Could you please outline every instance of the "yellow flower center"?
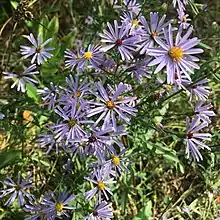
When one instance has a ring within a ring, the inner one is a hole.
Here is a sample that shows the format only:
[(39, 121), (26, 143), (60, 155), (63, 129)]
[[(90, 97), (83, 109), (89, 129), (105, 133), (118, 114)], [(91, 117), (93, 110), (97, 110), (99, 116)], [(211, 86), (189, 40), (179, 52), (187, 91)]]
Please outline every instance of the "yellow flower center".
[(173, 87), (170, 85), (166, 84), (165, 86), (164, 84), (165, 89), (169, 90)]
[(61, 212), (63, 210), (63, 206), (64, 207), (62, 203), (57, 203), (55, 208), (56, 208), (57, 211)]
[(139, 24), (138, 20), (134, 19), (136, 20), (132, 20), (131, 24), (132, 22), (132, 25), (136, 26), (140, 25)]
[(120, 158), (116, 156), (114, 156), (112, 160), (113, 163), (116, 167), (120, 162)]
[(110, 100), (106, 102), (106, 105), (108, 109), (112, 109), (116, 106), (115, 105), (114, 101)]
[(76, 97), (80, 97), (81, 93), (80, 91), (76, 91), (76, 95), (75, 93)]
[(183, 56), (183, 50), (179, 47), (175, 46), (171, 48), (168, 53), (169, 53), (169, 55), (173, 60), (179, 62), (177, 61), (181, 61), (180, 60)]
[(78, 122), (74, 119), (70, 120), (68, 122), (69, 127), (74, 127), (77, 123)]
[(105, 184), (101, 181), (99, 181), (98, 184), (98, 189), (100, 190), (104, 190), (105, 186)]
[(89, 51), (84, 53), (84, 58), (87, 59), (87, 60), (92, 58), (93, 57), (93, 53)]

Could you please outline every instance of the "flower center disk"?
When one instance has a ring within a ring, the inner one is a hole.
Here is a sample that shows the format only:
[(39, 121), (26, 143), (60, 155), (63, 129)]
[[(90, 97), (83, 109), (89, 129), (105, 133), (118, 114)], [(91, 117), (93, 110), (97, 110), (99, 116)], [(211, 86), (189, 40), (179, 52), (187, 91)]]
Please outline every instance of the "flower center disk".
[(121, 46), (122, 44), (122, 40), (121, 39), (117, 39), (115, 43), (117, 47), (118, 46)]
[(104, 190), (105, 186), (105, 184), (101, 181), (99, 181), (98, 184), (98, 189), (100, 190)]
[(63, 210), (63, 204), (61, 203), (57, 203), (55, 209), (56, 207), (56, 210), (60, 212), (61, 211)]
[(87, 60), (92, 58), (93, 57), (93, 53), (89, 51), (84, 53), (84, 58), (87, 59)]
[(182, 48), (174, 46), (174, 47), (171, 48), (168, 53), (171, 58), (175, 61), (180, 61), (180, 60), (183, 56), (183, 52)]
[(115, 106), (115, 104), (113, 100), (110, 100), (106, 102), (106, 105), (108, 109), (113, 109)]
[(120, 162), (120, 158), (116, 156), (114, 156), (112, 160), (113, 163), (116, 167)]
[(71, 127), (74, 127), (77, 123), (78, 122), (74, 119), (68, 121), (68, 125)]

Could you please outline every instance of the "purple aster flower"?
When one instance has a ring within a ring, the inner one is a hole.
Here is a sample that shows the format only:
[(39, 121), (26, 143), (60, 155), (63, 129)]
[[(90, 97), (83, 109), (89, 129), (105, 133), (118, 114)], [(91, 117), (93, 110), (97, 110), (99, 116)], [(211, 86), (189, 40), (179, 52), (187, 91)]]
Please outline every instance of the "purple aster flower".
[(192, 20), (187, 17), (190, 15), (186, 14), (184, 14), (186, 13), (182, 10), (177, 9), (178, 13), (178, 17), (179, 21), (178, 22), (183, 29), (187, 29), (190, 25), (191, 24), (186, 22), (190, 22)]
[(56, 138), (59, 143), (62, 139), (65, 139), (67, 141), (64, 143), (68, 144), (69, 141), (74, 139), (77, 138), (83, 137), (86, 133), (83, 129), (82, 126), (83, 124), (94, 123), (91, 121), (89, 121), (85, 119), (85, 117), (84, 113), (81, 112), (81, 105), (77, 110), (77, 102), (73, 102), (70, 111), (66, 111), (59, 106), (54, 110), (63, 120), (59, 123), (57, 125), (51, 126), (55, 135), (55, 140)]
[(53, 50), (56, 48), (43, 48), (53, 39), (51, 38), (50, 38), (43, 43), (41, 43), (40, 38), (40, 36), (38, 36), (38, 40), (36, 41), (32, 33), (31, 32), (30, 36), (26, 35), (23, 36), (28, 39), (31, 43), (33, 46), (34, 47), (24, 46), (19, 46), (21, 47), (20, 52), (21, 50), (21, 53), (25, 59), (31, 56), (33, 56), (32, 60), (31, 61), (32, 65), (37, 59), (37, 64), (39, 65), (43, 63), (45, 61), (47, 61), (47, 59), (52, 57), (53, 55), (48, 52)]
[(76, 54), (70, 50), (68, 48), (65, 52), (65, 56), (64, 57), (68, 59), (66, 60), (65, 61), (65, 65), (67, 68), (71, 68), (71, 70), (72, 72), (74, 68), (79, 69), (78, 65), (80, 61), (82, 53), (81, 55), (80, 50), (82, 49), (76, 50), (79, 52)]
[(98, 68), (95, 69), (95, 73), (93, 74), (106, 74), (106, 75), (110, 74), (114, 74), (117, 64), (116, 63), (112, 58), (109, 58), (103, 57), (102, 63), (100, 64)]
[(38, 141), (40, 145), (41, 148), (48, 147), (48, 149), (46, 153), (48, 154), (53, 149), (51, 148), (55, 148), (57, 154), (59, 150), (60, 147), (61, 149), (64, 145), (65, 144), (61, 141), (57, 141), (55, 138), (55, 134), (51, 131), (49, 133), (45, 134), (39, 134), (39, 138)]
[(35, 199), (33, 201), (29, 201), (29, 204), (26, 204), (24, 208), (24, 211), (27, 212), (36, 213), (31, 216), (24, 219), (26, 220), (33, 220), (46, 219), (50, 220), (50, 218), (46, 218), (46, 214), (41, 211), (45, 208), (47, 207), (45, 206), (44, 206), (39, 202)]
[(190, 120), (187, 116), (186, 121), (187, 128), (186, 141), (187, 145), (186, 150), (187, 158), (189, 158), (189, 155), (192, 154), (193, 158), (198, 162), (203, 159), (203, 158), (198, 148), (206, 149), (211, 150), (208, 146), (203, 143), (202, 140), (211, 140), (211, 134), (207, 133), (198, 133), (200, 130), (208, 126), (208, 123), (206, 122), (200, 122), (200, 119), (197, 115), (192, 121), (190, 124)]
[(32, 186), (33, 188), (31, 177), (31, 175), (28, 175), (25, 179), (21, 180), (21, 173), (19, 170), (18, 175), (17, 183), (15, 183), (12, 179), (8, 177), (2, 182), (6, 189), (2, 190), (0, 190), (0, 198), (6, 197), (6, 196), (10, 195), (9, 199), (4, 203), (5, 206), (9, 206), (9, 205), (13, 204), (16, 198), (18, 199), (18, 206), (21, 207), (26, 204), (26, 200), (28, 200), (30, 201), (34, 199), (34, 196), (28, 192), (27, 192)]
[(131, 75), (132, 77), (136, 79), (136, 81), (140, 83), (143, 77), (151, 78), (151, 75), (149, 75), (153, 72), (149, 69), (151, 68), (147, 66), (148, 64), (151, 60), (151, 59), (146, 58), (142, 60), (139, 60), (135, 62), (130, 66), (127, 69), (127, 70)]
[(165, 23), (164, 22), (166, 18), (166, 15), (162, 15), (164, 16), (159, 20), (159, 16), (158, 13), (154, 12), (151, 12), (150, 15), (150, 24), (149, 26), (144, 16), (141, 16), (140, 18), (140, 22), (143, 24), (144, 28), (143, 32), (141, 34), (141, 41), (142, 43), (140, 45), (137, 49), (139, 51), (140, 49), (140, 54), (142, 54), (146, 53), (148, 48), (150, 47), (154, 47), (155, 41), (157, 39), (163, 38), (163, 29), (167, 27), (172, 21), (172, 20), (169, 21)]
[(103, 54), (100, 49), (101, 49), (101, 46), (97, 45), (95, 46), (89, 45), (87, 49), (88, 50), (81, 50), (81, 56), (80, 60), (78, 64), (78, 66), (80, 69), (84, 69), (83, 68), (88, 61), (93, 67), (97, 68), (102, 62), (103, 58)]
[(44, 89), (39, 89), (37, 90), (39, 94), (43, 95), (42, 96), (43, 102), (44, 100), (44, 105), (48, 105), (48, 109), (50, 110), (54, 108), (57, 102), (57, 100), (59, 96), (59, 90), (57, 86), (52, 83), (54, 82), (50, 82), (50, 88), (45, 87)]
[(189, 4), (188, 3), (188, 0), (173, 0), (173, 7), (176, 8), (176, 5), (178, 9), (181, 10), (185, 10), (185, 5)]
[[(203, 100), (205, 101), (208, 97), (210, 93), (210, 87), (208, 86), (202, 85), (208, 82), (210, 81), (207, 79), (203, 79), (196, 83), (188, 89), (187, 87), (187, 90), (190, 97), (190, 100), (191, 102), (194, 95), (197, 102), (199, 100)], [(185, 81), (183, 85), (186, 86), (192, 83), (193, 82), (188, 81)]]
[(140, 34), (143, 26), (140, 23), (140, 18), (136, 18), (136, 14), (135, 16), (132, 12), (126, 13), (125, 11), (124, 14), (121, 16), (120, 16), (122, 23), (124, 23), (129, 26), (130, 26), (130, 28), (129, 35), (133, 35)]
[(89, 93), (90, 87), (90, 85), (92, 84), (88, 83), (87, 78), (86, 78), (80, 83), (78, 74), (76, 75), (74, 79), (72, 75), (69, 75), (69, 77), (66, 77), (66, 81), (68, 85), (68, 87), (67, 88), (63, 87), (59, 87), (61, 88), (69, 95), (76, 99), (81, 99), (84, 95)]
[(92, 213), (85, 217), (84, 216), (84, 220), (109, 220), (114, 217), (113, 214), (112, 208), (112, 204), (110, 203), (106, 203), (108, 202), (104, 201), (102, 202), (96, 207)]
[(6, 76), (3, 78), (8, 79), (14, 79), (14, 83), (12, 84), (11, 88), (15, 88), (13, 87), (17, 86), (17, 91), (25, 92), (26, 90), (25, 85), (27, 84), (25, 83), (35, 84), (33, 83), (38, 84), (38, 83), (34, 78), (33, 80), (32, 75), (35, 75), (39, 73), (39, 71), (35, 71), (36, 69), (36, 65), (34, 64), (29, 67), (22, 73), (2, 72)]
[(138, 15), (141, 9), (141, 5), (139, 3), (138, 4), (136, 0), (123, 0), (124, 5), (126, 6), (129, 11), (136, 14), (137, 15)]
[(115, 48), (120, 54), (123, 61), (133, 59), (133, 56), (130, 51), (135, 51), (136, 45), (136, 43), (140, 40), (139, 36), (127, 37), (128, 31), (129, 33), (130, 26), (128, 26), (124, 23), (119, 27), (117, 22), (115, 19), (114, 24), (114, 30), (110, 23), (107, 23), (107, 25), (109, 29), (109, 31), (105, 30), (104, 29), (103, 34), (99, 34), (102, 39), (101, 38), (101, 42), (105, 42), (105, 43), (109, 44), (109, 45), (102, 47), (101, 51), (105, 52), (113, 48)]
[(164, 35), (166, 40), (166, 44), (158, 38), (155, 38), (155, 41), (161, 46), (158, 48), (152, 48), (148, 49), (149, 53), (148, 54), (156, 58), (147, 65), (152, 66), (159, 64), (156, 69), (154, 73), (159, 73), (157, 72), (161, 71), (166, 65), (167, 79), (168, 84), (173, 84), (175, 79), (175, 75), (177, 74), (179, 79), (182, 77), (180, 77), (181, 71), (189, 78), (188, 72), (193, 73), (193, 69), (199, 69), (199, 66), (193, 61), (198, 61), (199, 59), (192, 55), (197, 54), (204, 52), (199, 48), (193, 48), (201, 41), (196, 38), (188, 39), (193, 30), (191, 26), (188, 30), (185, 35), (181, 38), (182, 30), (184, 30), (180, 27), (177, 34), (174, 43), (173, 40), (173, 32), (170, 24), (168, 31), (164, 29)]
[(209, 110), (209, 109), (213, 107), (211, 104), (204, 105), (203, 106), (204, 102), (205, 101), (201, 100), (196, 104), (195, 108), (195, 112), (198, 117), (204, 122), (211, 123), (211, 119), (210, 121), (209, 117), (217, 115), (214, 112)]
[(94, 124), (93, 127), (97, 126), (101, 120), (104, 120), (103, 123), (102, 129), (107, 128), (111, 122), (111, 124), (116, 132), (117, 128), (116, 123), (117, 123), (115, 115), (116, 114), (118, 115), (120, 120), (124, 120), (125, 122), (129, 124), (130, 118), (126, 115), (130, 115), (135, 116), (137, 111), (136, 109), (128, 105), (128, 104), (133, 98), (129, 97), (123, 98), (120, 99), (121, 94), (127, 89), (127, 86), (122, 83), (118, 85), (117, 89), (113, 95), (109, 95), (102, 85), (101, 82), (97, 82), (97, 87), (99, 94), (95, 93), (93, 94), (101, 101), (97, 102), (93, 101), (88, 101), (88, 103), (92, 105), (90, 110), (88, 110), (88, 117), (91, 117), (98, 114), (100, 115)]
[(109, 198), (107, 194), (107, 192), (112, 195), (111, 189), (108, 187), (107, 186), (107, 185), (115, 183), (117, 181), (114, 181), (112, 177), (111, 179), (108, 174), (109, 173), (103, 172), (103, 170), (102, 169), (98, 169), (94, 171), (94, 176), (89, 178), (90, 177), (85, 177), (85, 179), (93, 183), (95, 186), (94, 188), (84, 194), (84, 195), (87, 200), (91, 200), (97, 193), (99, 203), (101, 203), (102, 199), (102, 198), (103, 193), (107, 201)]
[(128, 158), (128, 154), (127, 157), (125, 154), (127, 150), (128, 149), (123, 149), (118, 155), (114, 149), (110, 152), (113, 154), (111, 159), (106, 161), (106, 162), (105, 166), (110, 170), (114, 169), (113, 170), (115, 171), (116, 175), (121, 175), (122, 173), (122, 171), (129, 172), (129, 170), (126, 166), (125, 163), (129, 162)]
[(55, 219), (60, 216), (70, 217), (67, 211), (69, 210), (73, 210), (75, 208), (71, 206), (66, 205), (75, 199), (77, 197), (73, 194), (69, 195), (70, 194), (66, 191), (64, 191), (59, 193), (58, 198), (56, 196), (53, 191), (47, 194), (49, 195), (45, 196), (44, 196), (43, 200), (41, 203), (45, 208), (42, 209), (42, 213), (45, 213), (47, 217), (48, 218), (52, 220)]

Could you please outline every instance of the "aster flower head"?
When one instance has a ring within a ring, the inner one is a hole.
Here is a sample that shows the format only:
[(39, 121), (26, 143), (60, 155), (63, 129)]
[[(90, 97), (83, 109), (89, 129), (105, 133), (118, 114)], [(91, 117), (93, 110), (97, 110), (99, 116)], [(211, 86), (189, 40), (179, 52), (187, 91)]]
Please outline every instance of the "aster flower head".
[(66, 110), (62, 109), (59, 105), (55, 111), (61, 118), (61, 121), (56, 125), (50, 127), (55, 135), (55, 139), (59, 142), (63, 139), (66, 140), (65, 143), (66, 144), (73, 139), (83, 137), (86, 133), (82, 126), (84, 124), (94, 123), (92, 121), (86, 120), (85, 116), (82, 112), (81, 106), (80, 105), (78, 109), (77, 107), (77, 102), (73, 102), (71, 107), (70, 110)]
[(172, 27), (173, 26), (169, 25), (168, 31), (164, 29), (164, 35), (167, 42), (163, 42), (160, 38), (155, 38), (155, 41), (159, 44), (159, 48), (148, 48), (148, 54), (156, 58), (147, 65), (152, 66), (159, 64), (154, 72), (154, 73), (158, 73), (160, 71), (166, 66), (167, 80), (167, 84), (173, 84), (176, 77), (175, 78), (176, 74), (180, 80), (181, 78), (181, 73), (184, 73), (186, 77), (190, 79), (188, 72), (193, 73), (193, 69), (199, 69), (199, 66), (194, 62), (200, 60), (193, 54), (198, 54), (203, 52), (203, 50), (199, 48), (193, 48), (201, 41), (195, 37), (191, 39), (188, 39), (192, 32), (194, 28), (190, 27), (185, 34), (181, 37), (183, 29), (180, 26), (174, 41), (173, 36), (173, 32)]
[(77, 197), (73, 194), (69, 195), (70, 194), (66, 191), (64, 191), (59, 193), (58, 197), (53, 193), (55, 192), (50, 192), (45, 196), (43, 197), (43, 201), (40, 203), (45, 207), (42, 209), (42, 213), (46, 213), (45, 214), (47, 218), (52, 220), (56, 219), (56, 217), (64, 216), (66, 217), (70, 217), (68, 213), (68, 210), (72, 210), (75, 208), (71, 206), (68, 206), (68, 202), (69, 203), (75, 199)]
[(216, 115), (213, 111), (209, 110), (209, 109), (213, 107), (211, 104), (204, 105), (204, 101), (202, 100), (201, 100), (196, 104), (195, 109), (195, 113), (200, 119), (201, 120), (204, 122), (211, 123), (211, 121), (209, 117), (215, 116)]
[(113, 214), (112, 208), (112, 204), (110, 203), (106, 203), (108, 202), (104, 201), (97, 205), (97, 206), (92, 213), (91, 212), (88, 216), (84, 217), (84, 220), (109, 220), (114, 217)]
[(185, 10), (185, 6), (188, 4), (188, 0), (173, 0), (173, 7), (176, 8), (176, 7), (180, 10)]
[(109, 173), (112, 169), (114, 170), (116, 175), (121, 175), (123, 171), (128, 172), (129, 172), (129, 170), (125, 164), (129, 162), (129, 158), (128, 160), (129, 155), (125, 155), (127, 150), (127, 149), (124, 148), (118, 155), (115, 150), (114, 148), (111, 152), (111, 159), (107, 160), (105, 164), (105, 168), (106, 166), (108, 170), (109, 168)]
[(96, 127), (99, 123), (99, 122), (103, 120), (102, 130), (103, 129), (110, 126), (108, 125), (112, 125), (115, 131), (117, 131), (117, 122), (116, 115), (118, 115), (118, 119), (124, 121), (129, 124), (131, 119), (127, 116), (130, 115), (135, 116), (137, 111), (135, 108), (131, 107), (128, 103), (132, 100), (133, 100), (133, 97), (128, 97), (124, 98), (120, 95), (127, 89), (127, 86), (122, 83), (119, 84), (116, 91), (115, 91), (113, 95), (109, 94), (108, 93), (104, 88), (100, 81), (97, 84), (98, 93), (94, 93), (94, 95), (100, 100), (98, 101), (87, 101), (89, 102), (87, 103), (91, 105), (91, 109), (88, 112), (87, 117), (91, 117), (95, 115), (99, 115), (98, 119), (96, 121), (93, 125), (93, 127)]
[[(197, 101), (201, 100), (205, 101), (208, 97), (210, 93), (210, 87), (205, 85), (203, 85), (207, 83), (211, 80), (205, 79), (199, 81), (198, 82), (193, 84), (189, 89), (187, 87), (187, 91), (190, 97), (190, 101), (192, 101), (193, 97), (194, 96), (196, 100)], [(187, 86), (188, 85), (192, 82), (189, 81), (185, 81), (184, 84), (185, 85)]]
[(66, 81), (68, 86), (66, 87), (59, 87), (62, 88), (68, 94), (66, 95), (70, 95), (75, 99), (82, 99), (82, 98), (84, 95), (89, 93), (90, 87), (90, 85), (92, 84), (88, 83), (88, 81), (86, 77), (81, 83), (77, 74), (73, 79), (73, 76), (71, 75), (68, 76), (70, 77), (66, 77)]
[(109, 173), (103, 172), (106, 170), (101, 169), (97, 169), (94, 171), (94, 175), (90, 177), (85, 177), (85, 179), (91, 182), (95, 185), (94, 188), (84, 194), (84, 195), (87, 200), (91, 200), (97, 193), (98, 200), (100, 204), (103, 198), (103, 194), (105, 198), (107, 200), (109, 200), (109, 197), (107, 193), (108, 193), (112, 195), (111, 189), (107, 186), (110, 184), (112, 184), (116, 182), (115, 180), (114, 182), (113, 178), (110, 178), (108, 174)]
[(39, 134), (38, 143), (39, 143), (41, 148), (43, 148), (47, 147), (49, 149), (46, 152), (47, 154), (50, 153), (50, 152), (54, 147), (57, 154), (58, 152), (60, 147), (61, 149), (64, 145), (65, 144), (61, 141), (57, 141), (57, 139), (55, 139), (55, 135), (50, 128), (50, 131), (46, 134)]
[(82, 55), (80, 51), (82, 50), (80, 49), (77, 50), (77, 54), (76, 54), (72, 51), (68, 49), (65, 52), (65, 53), (64, 57), (66, 58), (65, 63), (65, 65), (66, 67), (71, 69), (72, 72), (76, 67), (76, 69), (81, 70), (78, 65), (80, 62)]
[(114, 48), (115, 50), (119, 52), (123, 61), (133, 59), (133, 55), (132, 55), (131, 51), (135, 51), (136, 47), (136, 43), (140, 40), (139, 36), (137, 36), (127, 37), (130, 27), (131, 26), (127, 26), (126, 23), (124, 23), (119, 27), (118, 23), (115, 19), (114, 24), (114, 29), (110, 23), (107, 23), (107, 24), (109, 31), (105, 30), (104, 29), (103, 34), (99, 34), (102, 39), (101, 38), (101, 42), (108, 44), (108, 45), (101, 48), (101, 51), (106, 52), (109, 50)]
[(187, 29), (190, 25), (191, 24), (186, 22), (189, 22), (192, 20), (189, 18), (188, 19), (189, 15), (188, 14), (184, 14), (186, 13), (182, 10), (177, 9), (178, 13), (178, 17), (179, 21), (178, 20), (179, 25), (184, 29)]
[(188, 159), (191, 153), (193, 157), (197, 162), (198, 162), (203, 159), (203, 158), (199, 150), (199, 148), (211, 150), (207, 145), (202, 142), (204, 140), (210, 140), (211, 134), (207, 133), (199, 133), (200, 130), (208, 126), (208, 123), (206, 122), (200, 122), (200, 119), (197, 115), (192, 121), (190, 124), (190, 120), (187, 116), (186, 122), (187, 128), (186, 137), (186, 141), (187, 145), (186, 150), (187, 157)]
[(54, 108), (57, 103), (57, 102), (59, 95), (59, 91), (58, 86), (53, 84), (53, 82), (50, 82), (50, 88), (46, 87), (43, 89), (39, 89), (37, 90), (40, 95), (41, 95), (44, 102), (44, 105), (48, 105), (48, 109), (50, 110)]
[(12, 84), (11, 88), (15, 88), (13, 87), (17, 86), (17, 91), (25, 92), (26, 90), (26, 83), (34, 84), (38, 84), (38, 81), (32, 78), (33, 75), (39, 74), (39, 71), (36, 71), (36, 65), (34, 64), (29, 67), (22, 73), (2, 72), (5, 76), (3, 77), (6, 79), (14, 79), (14, 83)]
[(141, 9), (141, 5), (139, 3), (138, 4), (136, 0), (123, 0), (123, 4), (125, 5), (128, 10), (129, 11), (136, 14), (137, 15), (138, 15)]
[(46, 45), (51, 41), (52, 41), (52, 38), (47, 39), (44, 43), (41, 42), (40, 37), (39, 35), (37, 40), (36, 40), (33, 35), (32, 33), (29, 35), (24, 35), (24, 37), (28, 39), (31, 43), (33, 46), (31, 47), (22, 45), (20, 50), (22, 55), (23, 55), (24, 59), (29, 58), (27, 57), (33, 56), (31, 61), (32, 65), (35, 61), (36, 60), (38, 65), (42, 64), (45, 61), (53, 56), (49, 51), (51, 51), (55, 49), (56, 48), (45, 48)]
[(2, 183), (6, 189), (0, 190), (0, 198), (8, 197), (10, 194), (10, 196), (6, 202), (4, 204), (5, 206), (9, 206), (13, 204), (16, 198), (17, 198), (18, 202), (18, 206), (21, 207), (25, 205), (28, 199), (28, 201), (30, 201), (34, 199), (34, 196), (28, 192), (27, 192), (32, 186), (33, 188), (31, 177), (31, 175), (29, 175), (24, 179), (22, 181), (21, 173), (19, 170), (18, 175), (17, 183), (14, 182), (11, 178), (7, 177)]
[(125, 11), (121, 17), (120, 15), (121, 21), (121, 22), (126, 24), (126, 25), (130, 26), (130, 28), (129, 35), (133, 35), (140, 34), (142, 29), (142, 25), (140, 23), (140, 18), (136, 18), (136, 15), (135, 15), (131, 12), (126, 13)]
[(163, 15), (163, 16), (160, 20), (158, 13), (156, 12), (151, 12), (150, 15), (150, 22), (149, 26), (144, 16), (142, 16), (140, 17), (140, 21), (143, 26), (143, 30), (141, 34), (141, 43), (139, 47), (138, 45), (137, 51), (140, 51), (140, 54), (142, 54), (146, 53), (148, 48), (151, 47), (153, 47), (155, 44), (155, 39), (159, 38), (159, 39), (163, 38), (163, 29), (167, 27), (172, 21), (172, 20), (165, 22), (166, 16), (167, 15)]

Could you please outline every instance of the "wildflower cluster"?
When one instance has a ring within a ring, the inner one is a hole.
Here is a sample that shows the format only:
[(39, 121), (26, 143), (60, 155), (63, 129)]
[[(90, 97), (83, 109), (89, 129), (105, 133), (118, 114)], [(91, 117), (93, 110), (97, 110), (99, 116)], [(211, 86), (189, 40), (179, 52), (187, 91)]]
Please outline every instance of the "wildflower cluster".
[[(46, 148), (47, 155), (54, 149), (56, 153), (63, 152), (68, 155), (66, 169), (70, 168), (70, 163), (78, 156), (81, 160), (90, 159), (89, 168), (90, 172), (84, 179), (89, 182), (91, 187), (83, 195), (86, 201), (93, 200), (93, 211), (84, 217), (84, 219), (105, 220), (113, 218), (113, 209), (111, 205), (112, 185), (116, 183), (122, 174), (129, 172), (128, 165), (133, 162), (129, 159), (128, 150), (122, 140), (124, 136), (128, 134), (131, 121), (138, 113), (137, 103), (141, 103), (135, 92), (135, 84), (141, 84), (143, 79), (153, 78), (156, 73), (156, 82), (161, 85), (162, 91), (158, 96), (163, 97), (167, 95), (167, 88), (171, 88), (175, 91), (185, 90), (191, 104), (195, 104), (194, 116), (186, 119), (187, 128), (186, 135), (186, 154), (188, 159), (191, 154), (196, 161), (203, 160), (199, 148), (211, 150), (203, 141), (210, 140), (212, 134), (199, 132), (211, 123), (210, 117), (215, 115), (210, 104), (205, 104), (211, 90), (206, 84), (209, 79), (203, 79), (196, 82), (191, 81), (194, 70), (199, 68), (197, 55), (204, 51), (196, 46), (201, 42), (197, 37), (191, 37), (194, 28), (186, 22), (190, 21), (184, 13), (185, 7), (188, 1), (177, 0), (173, 2), (174, 7), (177, 7), (180, 21), (178, 27), (174, 27), (173, 20), (166, 20), (166, 15), (161, 16), (156, 12), (151, 12), (149, 17), (141, 14), (141, 6), (134, 0), (124, 0), (122, 6), (113, 4), (114, 8), (122, 11), (120, 19), (106, 24), (106, 28), (99, 34), (100, 40), (97, 44), (90, 43), (86, 48), (80, 47), (75, 51), (65, 48), (65, 69), (71, 71), (65, 81), (58, 84), (50, 82), (50, 86), (38, 88), (38, 94), (42, 97), (43, 107), (55, 115), (55, 120), (44, 127), (46, 132), (39, 134), (38, 142), (42, 148)], [(1, 190), (0, 198), (9, 197), (4, 205), (11, 205), (17, 197), (19, 207), (23, 207), (25, 211), (34, 214), (27, 219), (47, 219), (51, 220), (63, 216), (69, 217), (70, 211), (75, 207), (68, 205), (79, 195), (70, 194), (66, 191), (62, 191), (56, 196), (55, 192), (49, 191), (37, 199), (30, 192), (32, 184), (29, 176), (21, 182), (21, 175), (19, 172), (17, 184), (9, 177), (3, 183), (6, 189)], [(24, 36), (33, 46), (21, 46), (21, 53), (24, 59), (31, 58), (31, 65), (21, 74), (9, 72), (4, 72), (5, 78), (14, 80), (11, 88), (17, 87), (17, 91), (25, 92), (27, 84), (39, 84), (36, 76), (40, 72), (36, 69), (54, 55), (50, 54), (55, 48), (44, 48), (52, 39), (48, 39), (43, 44), (39, 35), (37, 41), (32, 32), (30, 35)], [(128, 76), (136, 83), (131, 85), (124, 82)], [(116, 79), (122, 79), (120, 83), (115, 83)], [(90, 72), (88, 77), (84, 76)]]

